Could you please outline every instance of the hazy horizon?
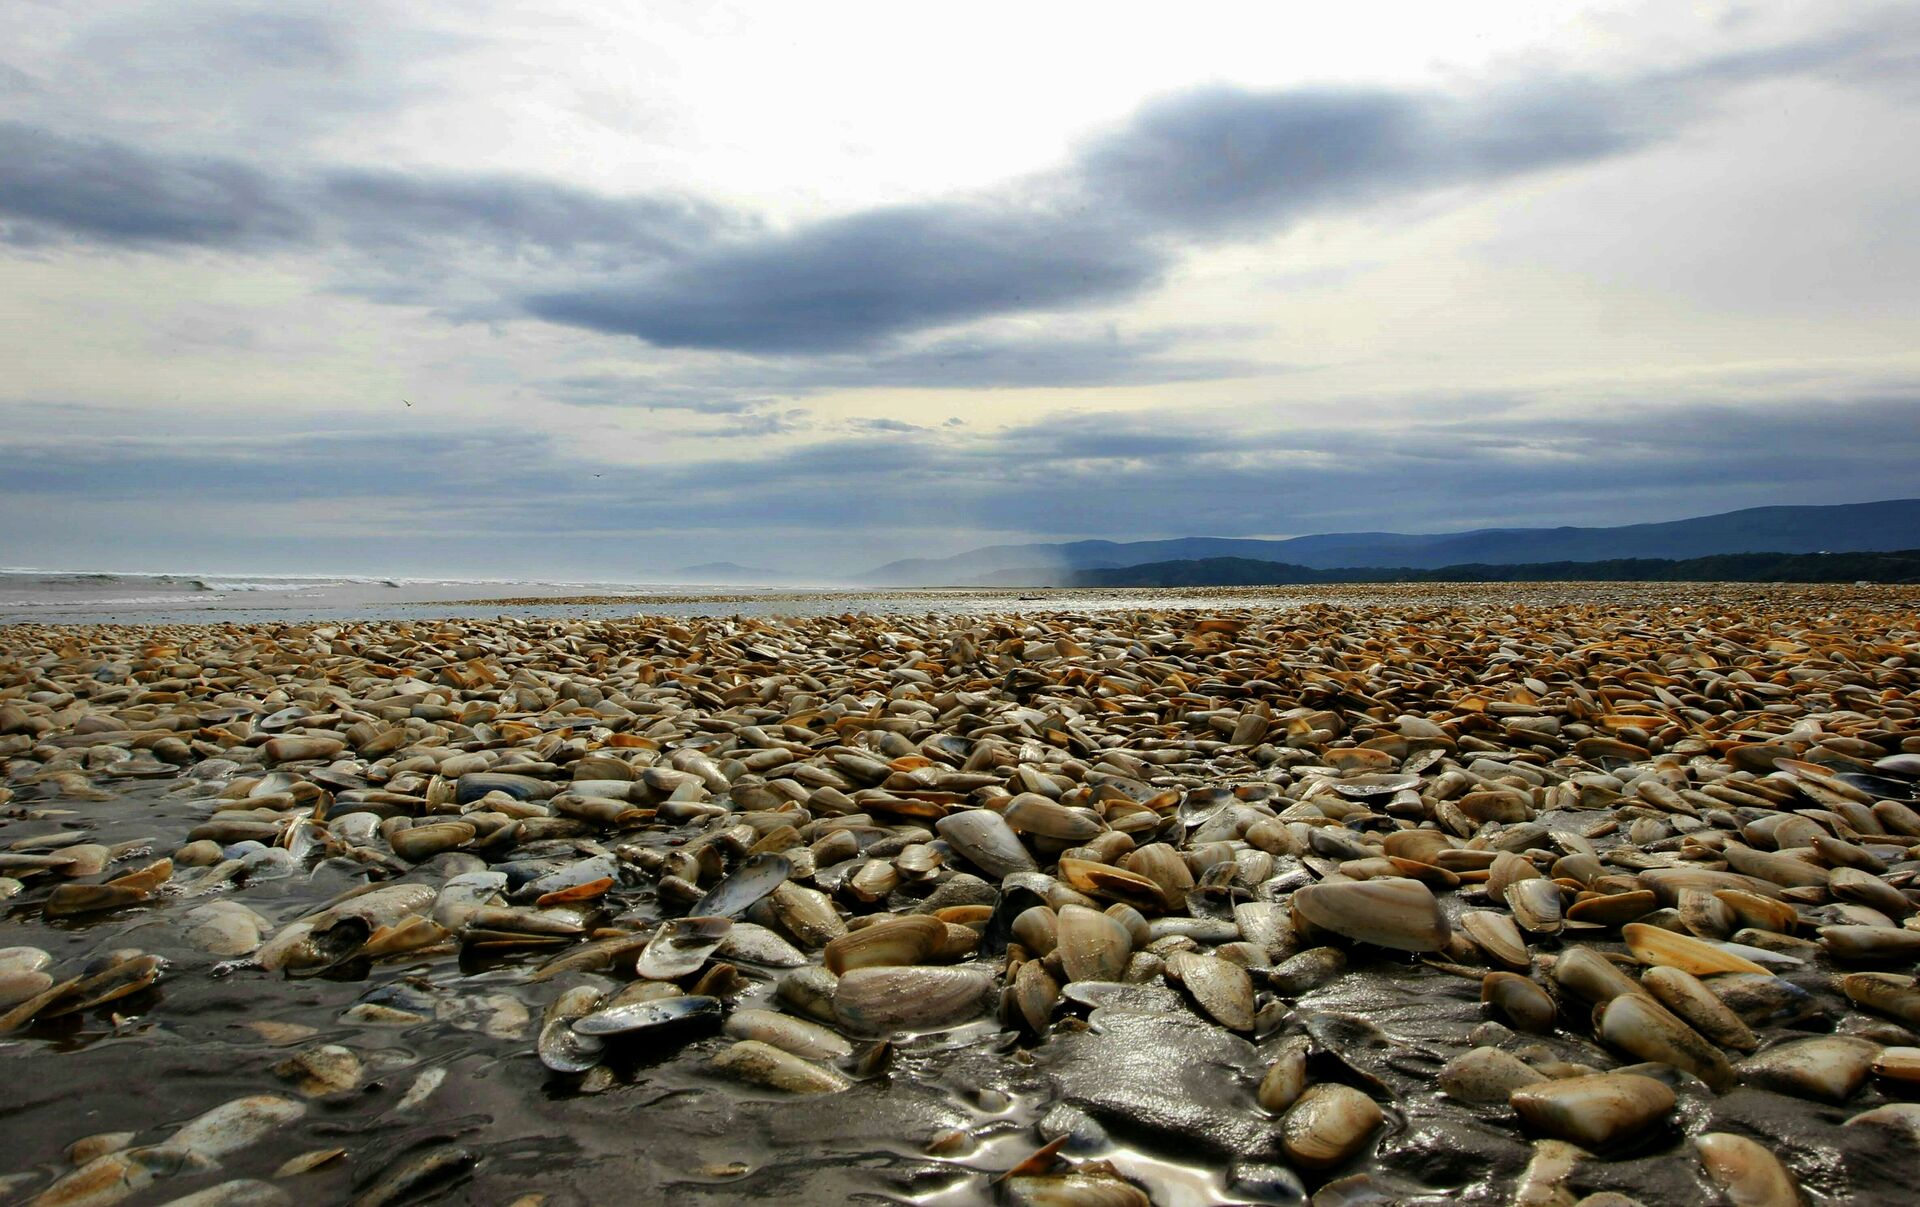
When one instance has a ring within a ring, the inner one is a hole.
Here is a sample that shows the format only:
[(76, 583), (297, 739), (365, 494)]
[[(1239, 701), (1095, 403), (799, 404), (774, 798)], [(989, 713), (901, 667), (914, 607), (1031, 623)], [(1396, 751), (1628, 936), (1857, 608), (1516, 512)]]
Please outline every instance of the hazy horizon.
[(1002, 543), (1642, 524), (1776, 504), (1822, 505), (1920, 496), (1920, 160), (1920, 13), (1898, 4), (1354, 4), (1335, 11), (1234, 3), (1169, 16), (1162, 7), (973, 5), (962, 14), (885, 5), (326, 4), (224, 0), (95, 6), (33, 0), (0, 17), (0, 357), (0, 509), (0, 563), (56, 569), (660, 582), (689, 565), (730, 560), (794, 581), (837, 582), (886, 562)]

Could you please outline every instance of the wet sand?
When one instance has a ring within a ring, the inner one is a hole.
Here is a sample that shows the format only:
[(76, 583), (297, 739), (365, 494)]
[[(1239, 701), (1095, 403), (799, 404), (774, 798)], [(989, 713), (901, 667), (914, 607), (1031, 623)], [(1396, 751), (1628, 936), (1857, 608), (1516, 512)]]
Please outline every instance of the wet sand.
[[(776, 620), (717, 617), (0, 629), (0, 857), (13, 856), (0, 947), (41, 949), (52, 981), (143, 952), (164, 961), (153, 983), (89, 1009), (29, 1018), (0, 1040), (9, 1200), (28, 1201), (72, 1170), (62, 1151), (81, 1137), (129, 1131), (117, 1150), (169, 1167), (123, 1201), (158, 1202), (246, 1179), (219, 1201), (350, 1201), (409, 1168), (423, 1171), (404, 1201), (741, 1201), (1384, 1202), (1567, 1202), (1609, 1191), (1646, 1203), (1721, 1201), (1725, 1191), (1695, 1151), (1700, 1135), (1755, 1137), (1813, 1202), (1904, 1202), (1916, 1129), (1913, 1082), (1867, 1071), (1832, 1099), (1766, 1069), (1780, 1045), (1840, 1035), (1883, 1055), (1916, 1045), (1914, 1020), (1849, 998), (1842, 976), (1911, 976), (1917, 835), (1902, 832), (1920, 756), (1918, 593), (1894, 588), (1501, 587), (1286, 593), (1286, 601), (1126, 592), (1102, 610), (946, 611), (946, 599), (903, 592), (903, 614)], [(817, 888), (841, 930), (962, 897), (939, 915), (953, 949), (906, 963), (979, 975), (994, 991), (972, 1008), (866, 1033), (851, 1001), (825, 1015), (848, 1054), (803, 1059), (845, 1085), (804, 1095), (716, 1068), (738, 1036), (668, 1026), (625, 1033), (582, 1073), (542, 1058), (543, 1014), (564, 996), (715, 993), (725, 1011), (802, 1012), (776, 988), (830, 958), (779, 894), (743, 905), (732, 927), (764, 925), (802, 950), (800, 970), (718, 953), (650, 985), (632, 960), (536, 979), (541, 966), (596, 941), (646, 940), (757, 850), (787, 860), (787, 884)], [(1718, 1046), (1734, 1074), (1719, 1088), (1598, 1033), (1593, 1002), (1554, 975), (1574, 949), (1610, 956), (1631, 977), (1672, 961), (1762, 958), (1792, 1007), (1748, 1018), (1759, 1052)], [(1555, 1078), (1627, 1068), (1671, 1089), (1673, 1107), (1578, 1159), (1558, 1182), (1527, 1173), (1552, 1140), (1501, 1096), (1475, 1102), (1440, 1087), (1456, 1060), (1496, 1048)], [(1623, 922), (1568, 924), (1582, 903), (1646, 891), (1660, 869), (1728, 872), (1729, 860), (1814, 884), (1751, 883), (1795, 918), (1771, 933), (1667, 894), (1624, 920), (1709, 944), (1674, 957), (1629, 953)], [(422, 946), (375, 959), (332, 938), (273, 948), (342, 894), (369, 885), (421, 885)], [(1296, 1045), (1309, 1083), (1357, 1090), (1381, 1114), (1331, 1166), (1304, 1163), (1287, 1138), (1297, 1111), (1261, 1087)], [(1015, 917), (1090, 908), (1143, 925), (1110, 980), (1072, 980)], [(1466, 923), (1470, 912), (1527, 919), (1520, 970), (1553, 1004), (1551, 1028), (1530, 1034), (1480, 1003), (1486, 974), (1507, 967)], [(205, 1169), (164, 1152), (176, 1126), (225, 1102), (270, 1094), (304, 1109)], [(1295, 908), (1303, 887), (1429, 883), (1439, 918), (1377, 911), (1317, 924)], [(980, 811), (1013, 818), (1035, 872), (996, 876), (935, 823)], [(194, 911), (218, 900), (242, 904), (263, 919), (265, 947), (209, 952)], [(51, 903), (168, 858), (171, 875), (114, 907), (49, 917)], [(309, 1099), (278, 1065), (324, 1044), (348, 1050), (358, 1074)], [(448, 882), (498, 868), (513, 874), (483, 927)], [(1498, 875), (1554, 879), (1552, 920), (1487, 883)], [(1384, 839), (1423, 830), (1439, 854), (1381, 869)], [(1864, 960), (1821, 928), (1895, 931), (1890, 951)], [(540, 907), (524, 891), (535, 871), (583, 890)], [(444, 850), (403, 848), (405, 830), (453, 823)], [(1037, 1026), (1010, 985), (1054, 984)], [(993, 1180), (1060, 1135), (1064, 1148), (1005, 1185)], [(523, 930), (558, 910), (579, 924), (558, 940)], [(342, 1148), (312, 1172), (273, 1177), (291, 1157)], [(1246, 1020), (1203, 986), (1248, 988)], [(1324, 951), (1338, 959), (1310, 977), (1288, 962)], [(1088, 881), (1087, 864), (1154, 876)], [(1820, 1049), (1821, 1072), (1857, 1052)]]

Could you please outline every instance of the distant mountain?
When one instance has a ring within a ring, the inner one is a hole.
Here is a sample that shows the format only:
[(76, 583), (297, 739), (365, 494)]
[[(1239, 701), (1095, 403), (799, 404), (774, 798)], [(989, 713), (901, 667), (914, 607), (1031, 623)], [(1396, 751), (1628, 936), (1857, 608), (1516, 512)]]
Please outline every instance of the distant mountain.
[(1920, 584), (1920, 549), (1898, 551), (1806, 554), (1760, 553), (1723, 554), (1691, 559), (1633, 559), (1493, 565), (1481, 563), (1454, 565), (1429, 569), (1405, 567), (1353, 567), (1328, 569), (1239, 558), (1192, 559), (1071, 572), (1065, 585), (1076, 587), (1171, 587), (1389, 583), (1396, 582), (1464, 582), (1641, 581), (1826, 583), (1859, 581), (1896, 584)]
[(682, 567), (676, 572), (688, 581), (700, 583), (747, 583), (762, 584), (779, 582), (785, 577), (772, 571), (725, 561), (720, 561)]
[(1438, 534), (1368, 532), (1315, 535), (1279, 540), (1196, 537), (1123, 543), (1106, 541), (988, 546), (944, 559), (912, 559), (890, 563), (861, 576), (864, 582), (889, 585), (1063, 585), (1077, 571), (1121, 568), (1158, 562), (1234, 558), (1322, 569), (1349, 567), (1401, 567), (1427, 569), (1473, 563), (1509, 565), (1564, 561), (1593, 561), (1638, 558), (1685, 559), (1732, 553), (1799, 553), (1892, 550), (1920, 546), (1920, 498), (1858, 504), (1762, 507), (1667, 522), (1612, 527), (1502, 528)]

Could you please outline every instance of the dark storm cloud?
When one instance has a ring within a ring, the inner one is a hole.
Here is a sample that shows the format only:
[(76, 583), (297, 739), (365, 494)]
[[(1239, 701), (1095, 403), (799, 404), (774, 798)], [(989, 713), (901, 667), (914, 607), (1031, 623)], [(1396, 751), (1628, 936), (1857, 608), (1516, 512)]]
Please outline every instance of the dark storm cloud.
[(655, 345), (773, 354), (826, 353), (862, 348), (886, 336), (993, 315), (1080, 305), (1127, 296), (1155, 281), (1167, 262), (1164, 254), (1098, 226), (1086, 217), (1053, 209), (1013, 210), (956, 202), (867, 211), (764, 239), (722, 246), (623, 283), (558, 291), (528, 298), (528, 312), (547, 321), (642, 337)]
[(127, 245), (180, 244), (241, 247), (302, 241), (312, 233), (312, 220), (291, 205), (280, 182), (243, 164), (214, 159), (152, 154), (112, 142), (68, 137), (16, 123), (0, 122), (0, 229), (11, 243), (38, 243), (63, 235)]
[(1670, 105), (1661, 121), (1637, 114), (1647, 99), (1635, 91), (1550, 81), (1473, 100), (1376, 90), (1267, 92), (1212, 87), (1151, 105), (1053, 176), (1030, 182), (1019, 196), (976, 198), (863, 212), (786, 233), (725, 245), (622, 281), (535, 295), (528, 311), (549, 321), (639, 337), (657, 345), (772, 354), (829, 353), (866, 348), (901, 333), (998, 315), (1089, 306), (1132, 295), (1160, 281), (1183, 241), (1260, 236), (1336, 203), (1392, 197), (1444, 185), (1480, 182), (1633, 149), (1671, 130), (1682, 114)]
[(64, 239), (140, 247), (179, 245), (229, 250), (335, 247), (391, 255), (397, 250), (488, 249), (509, 257), (568, 257), (571, 268), (618, 268), (648, 262), (710, 240), (717, 230), (749, 228), (751, 224), (709, 204), (674, 196), (611, 197), (562, 185), (514, 177), (341, 170), (281, 175), (232, 160), (151, 153), (108, 140), (73, 137), (18, 123), (0, 122), (0, 221), (13, 243), (43, 243)]

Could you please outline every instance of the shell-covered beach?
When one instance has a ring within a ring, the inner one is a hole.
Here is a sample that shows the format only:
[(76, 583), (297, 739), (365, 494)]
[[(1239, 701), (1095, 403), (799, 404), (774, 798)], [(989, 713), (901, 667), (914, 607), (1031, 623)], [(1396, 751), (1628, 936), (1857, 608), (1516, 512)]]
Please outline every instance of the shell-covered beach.
[(1766, 1204), (1906, 1201), (1920, 1132), (1920, 590), (1626, 584), (1289, 592), (1289, 602), (1125, 595), (1101, 608), (738, 616), (527, 617), (0, 629), (0, 1041), (7, 1203), (740, 1201), (1106, 1204), (1273, 1203)]

